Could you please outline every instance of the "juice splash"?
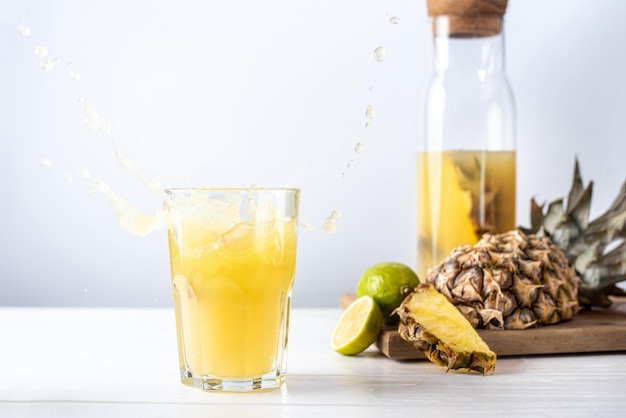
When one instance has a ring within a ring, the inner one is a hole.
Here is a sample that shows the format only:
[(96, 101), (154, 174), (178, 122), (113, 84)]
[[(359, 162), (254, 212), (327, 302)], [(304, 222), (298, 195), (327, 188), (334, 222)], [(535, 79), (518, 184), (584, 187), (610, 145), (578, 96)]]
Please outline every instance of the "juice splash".
[(515, 159), (515, 151), (445, 151), (441, 152), (419, 152), (417, 158), (418, 175), (417, 218), (417, 274), (425, 279), (427, 270), (445, 258), (454, 247), (464, 244), (474, 244), (486, 232), (496, 233), (505, 232), (515, 228), (515, 198), (516, 194)]
[[(107, 135), (111, 134), (111, 125), (106, 121), (100, 117), (98, 113), (92, 105), (86, 102), (85, 96), (76, 96), (76, 101), (82, 105), (84, 113), (86, 117), (86, 124), (88, 128), (99, 130)], [(49, 50), (46, 43), (33, 44), (34, 54), (38, 61), (40, 68), (49, 71), (55, 69), (62, 61), (60, 57), (51, 56), (52, 49)], [(104, 180), (99, 179), (92, 191), (93, 194), (103, 193), (107, 194), (107, 198), (112, 202), (120, 202), (121, 196), (114, 194), (110, 187), (103, 187)], [(77, 83), (82, 80), (83, 74), (74, 66), (72, 62), (64, 58), (63, 60), (66, 64), (66, 70), (69, 77), (72, 81)], [(384, 45), (372, 49), (370, 53), (374, 60), (378, 62), (384, 61), (386, 53)], [(31, 37), (31, 29), (24, 21), (20, 20), (15, 26), (16, 30), (25, 38)], [(366, 119), (365, 123), (366, 127), (371, 127), (374, 117), (374, 111), (373, 106), (368, 105), (366, 111)], [(357, 164), (357, 160), (351, 159), (344, 167), (346, 168), (339, 173), (342, 178), (347, 177), (348, 171), (353, 169)], [(398, 16), (386, 14), (387, 24), (396, 25), (401, 21)], [(353, 151), (357, 154), (362, 154), (364, 147), (363, 142), (357, 141)], [(333, 222), (334, 228), (326, 228), (323, 224), (319, 225), (323, 231), (335, 231), (337, 222)], [(119, 209), (123, 206), (130, 209), (132, 205), (128, 204), (115, 206)], [(83, 176), (78, 177), (74, 176), (72, 183), (75, 183), (78, 178), (86, 179)], [(132, 230), (144, 230), (143, 226), (142, 228), (129, 228)], [(306, 225), (306, 229), (314, 229), (310, 225)], [(92, 178), (98, 178), (96, 174)], [(371, 92), (372, 88), (370, 85), (369, 89)], [(64, 178), (69, 179), (70, 175)]]

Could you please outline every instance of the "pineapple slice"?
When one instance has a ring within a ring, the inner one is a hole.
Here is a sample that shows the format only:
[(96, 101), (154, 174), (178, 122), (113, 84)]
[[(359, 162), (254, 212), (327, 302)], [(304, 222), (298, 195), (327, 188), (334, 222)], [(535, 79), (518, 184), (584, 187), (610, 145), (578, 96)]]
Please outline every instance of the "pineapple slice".
[(496, 355), (481, 338), (470, 323), (452, 303), (429, 283), (422, 283), (415, 288), (414, 292), (408, 295), (396, 311), (400, 318), (399, 332), (402, 338), (411, 343), (425, 354), (428, 359), (437, 364), (451, 369), (458, 370), (476, 371), (486, 376), (492, 374), (495, 369)]

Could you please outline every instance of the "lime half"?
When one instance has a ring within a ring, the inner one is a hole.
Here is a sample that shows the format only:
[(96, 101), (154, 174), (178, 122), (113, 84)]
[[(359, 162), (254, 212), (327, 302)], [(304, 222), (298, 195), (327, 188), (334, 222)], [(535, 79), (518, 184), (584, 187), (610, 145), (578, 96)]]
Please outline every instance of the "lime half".
[(362, 352), (375, 342), (383, 326), (383, 318), (379, 307), (372, 297), (363, 295), (350, 304), (342, 314), (334, 330), (331, 341), (331, 348), (340, 353), (346, 355), (354, 355)]

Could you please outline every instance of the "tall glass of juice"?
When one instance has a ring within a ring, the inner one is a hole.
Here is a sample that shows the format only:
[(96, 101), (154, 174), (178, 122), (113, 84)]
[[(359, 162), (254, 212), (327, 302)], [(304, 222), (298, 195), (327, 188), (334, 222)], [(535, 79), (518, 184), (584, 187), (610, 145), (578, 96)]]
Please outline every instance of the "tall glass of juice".
[(299, 198), (299, 189), (233, 188), (206, 188), (202, 189), (166, 189), (166, 204), (169, 224), (168, 233), (173, 294), (177, 329), (180, 374), (182, 383), (209, 391), (247, 391), (280, 387), (286, 377), (287, 338), (292, 288), (295, 276)]

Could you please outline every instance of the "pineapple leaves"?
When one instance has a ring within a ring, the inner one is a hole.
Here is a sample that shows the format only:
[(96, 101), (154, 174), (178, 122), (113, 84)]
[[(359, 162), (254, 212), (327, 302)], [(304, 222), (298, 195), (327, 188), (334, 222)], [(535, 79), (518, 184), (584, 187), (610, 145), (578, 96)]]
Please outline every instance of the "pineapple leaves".
[(579, 299), (582, 304), (588, 306), (609, 306), (611, 302), (607, 295), (626, 295), (616, 284), (626, 279), (626, 183), (623, 184), (616, 198), (607, 211), (593, 221), (589, 222), (593, 184), (592, 181), (584, 188), (578, 160), (576, 158), (573, 178), (565, 209), (563, 199), (559, 199), (550, 203), (544, 215), (543, 206), (531, 199), (531, 228), (520, 228), (523, 232), (547, 236), (564, 251), (568, 259), (583, 280), (579, 290)]
[(579, 163), (577, 158), (575, 162), (574, 176), (572, 186), (568, 196), (568, 200), (567, 211), (568, 213), (572, 211), (574, 204), (578, 202), (583, 191), (583, 184), (580, 172)]

